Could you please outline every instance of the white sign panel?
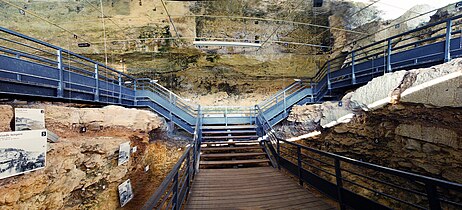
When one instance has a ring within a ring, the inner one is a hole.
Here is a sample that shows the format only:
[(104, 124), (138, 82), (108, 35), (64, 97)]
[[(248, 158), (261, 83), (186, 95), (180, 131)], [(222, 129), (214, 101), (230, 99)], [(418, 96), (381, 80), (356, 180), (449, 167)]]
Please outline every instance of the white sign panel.
[(118, 186), (119, 196), (120, 203), (121, 207), (125, 206), (134, 196), (133, 195), (132, 187), (130, 181), (130, 179), (127, 180)]
[(130, 142), (125, 142), (127, 143), (120, 144), (119, 151), (118, 161), (118, 165), (121, 165), (127, 162), (128, 162), (130, 154)]
[(4, 132), (0, 133), (0, 179), (44, 168), (46, 163), (47, 139), (47, 135), (46, 130), (34, 130), (30, 131)]
[(35, 130), (44, 129), (45, 127), (45, 114), (43, 109), (35, 109), (19, 108), (15, 108), (15, 131), (30, 130)]

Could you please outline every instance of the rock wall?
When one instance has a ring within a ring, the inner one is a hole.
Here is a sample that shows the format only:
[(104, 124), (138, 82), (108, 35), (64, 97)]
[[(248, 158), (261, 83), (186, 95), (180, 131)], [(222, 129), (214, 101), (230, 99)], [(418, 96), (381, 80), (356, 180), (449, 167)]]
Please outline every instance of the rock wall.
[(300, 141), (315, 148), (337, 153), (385, 166), (411, 171), (452, 181), (462, 183), (462, 177), (459, 172), (462, 171), (462, 126), (460, 122), (462, 118), (462, 60), (458, 59), (447, 63), (429, 68), (394, 72), (374, 79), (366, 85), (348, 94), (339, 102), (326, 102), (322, 104), (301, 106), (293, 108), (286, 122), (276, 128), (281, 136), (288, 138), (301, 135), (315, 131), (322, 131), (320, 136)]
[[(46, 168), (25, 174), (0, 180), (0, 209), (115, 209), (120, 208), (117, 186), (127, 179), (131, 179), (135, 199), (128, 203), (125, 209), (139, 209), (147, 200), (181, 154), (181, 148), (173, 145), (167, 146), (165, 142), (157, 139), (150, 143), (148, 133), (152, 131), (163, 132), (165, 122), (155, 114), (149, 111), (110, 106), (102, 108), (77, 108), (43, 104), (0, 105), (1, 131), (9, 131), (13, 115), (13, 107), (22, 107), (45, 108), (46, 128), (58, 134), (62, 138), (56, 143), (48, 143), (47, 161)], [(131, 146), (137, 146), (137, 151), (130, 156), (129, 162), (119, 166), (117, 164), (119, 145), (125, 142), (130, 142)], [(150, 170), (145, 172), (144, 167), (150, 165)], [(87, 128), (85, 132), (81, 132), (83, 127)]]

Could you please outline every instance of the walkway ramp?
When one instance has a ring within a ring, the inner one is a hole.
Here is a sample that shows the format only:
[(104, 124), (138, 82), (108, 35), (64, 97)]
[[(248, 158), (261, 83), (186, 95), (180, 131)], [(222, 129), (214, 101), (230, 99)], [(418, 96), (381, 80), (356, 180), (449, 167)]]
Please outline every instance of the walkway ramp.
[(271, 167), (255, 167), (251, 168), (227, 169), (201, 169), (194, 181), (185, 209), (284, 209), (302, 209), (323, 210), (334, 209), (336, 208), (324, 202), (320, 197), (303, 188), (288, 176), (277, 170)]

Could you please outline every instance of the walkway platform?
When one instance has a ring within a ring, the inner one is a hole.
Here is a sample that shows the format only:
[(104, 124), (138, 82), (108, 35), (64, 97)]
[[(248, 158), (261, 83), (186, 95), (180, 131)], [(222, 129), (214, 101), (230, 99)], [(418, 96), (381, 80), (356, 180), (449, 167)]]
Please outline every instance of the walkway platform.
[(336, 208), (325, 203), (320, 197), (299, 186), (296, 182), (286, 175), (271, 167), (253, 167), (251, 168), (225, 169), (201, 169), (194, 181), (185, 209), (301, 209), (324, 210), (334, 210)]

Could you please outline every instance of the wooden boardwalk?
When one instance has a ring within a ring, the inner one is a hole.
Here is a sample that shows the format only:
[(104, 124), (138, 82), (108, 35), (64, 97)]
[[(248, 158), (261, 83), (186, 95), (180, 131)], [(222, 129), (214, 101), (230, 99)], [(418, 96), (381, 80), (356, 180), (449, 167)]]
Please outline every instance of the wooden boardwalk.
[(325, 210), (332, 210), (336, 208), (327, 204), (321, 199), (299, 185), (288, 176), (271, 167), (255, 167), (253, 168), (225, 169), (201, 169), (194, 181), (185, 209), (284, 209), (302, 209)]

